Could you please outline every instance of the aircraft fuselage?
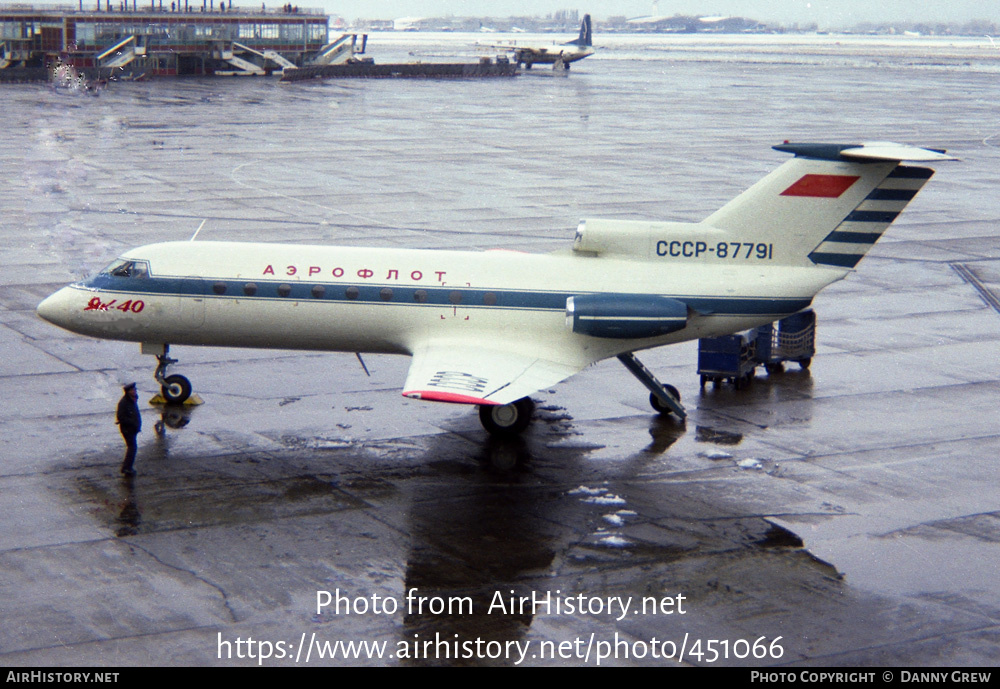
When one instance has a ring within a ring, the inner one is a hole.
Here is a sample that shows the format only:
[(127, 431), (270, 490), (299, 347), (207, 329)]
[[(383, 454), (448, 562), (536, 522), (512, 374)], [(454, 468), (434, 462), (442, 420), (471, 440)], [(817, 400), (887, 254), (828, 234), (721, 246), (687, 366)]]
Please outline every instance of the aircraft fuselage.
[[(62, 289), (38, 306), (40, 316), (80, 334), (135, 342), (411, 354), (416, 344), (429, 337), (489, 341), (491, 332), (521, 333), (534, 350), (540, 341), (551, 342), (553, 356), (574, 363), (594, 361), (624, 352), (740, 330), (772, 321), (807, 307), (815, 293), (844, 272), (766, 266), (766, 258), (721, 259), (713, 266), (685, 261), (681, 244), (675, 261), (666, 246), (661, 260), (638, 261), (567, 253), (533, 254), (505, 251), (465, 252), (217, 242), (176, 242), (143, 246), (122, 256), (140, 267), (138, 274), (117, 276), (106, 272)], [(692, 312), (685, 328), (658, 337), (634, 339), (609, 339), (573, 333), (566, 321), (567, 298), (588, 294), (670, 296), (687, 304)]]

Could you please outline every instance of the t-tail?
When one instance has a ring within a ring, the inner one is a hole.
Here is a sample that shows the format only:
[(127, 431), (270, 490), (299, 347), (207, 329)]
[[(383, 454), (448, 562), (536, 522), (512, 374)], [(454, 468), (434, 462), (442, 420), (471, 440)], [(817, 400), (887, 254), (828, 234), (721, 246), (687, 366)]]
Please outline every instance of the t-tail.
[(769, 261), (779, 265), (804, 266), (814, 265), (850, 269), (855, 267), (933, 174), (930, 168), (900, 164), (904, 161), (928, 162), (955, 159), (941, 151), (890, 143), (876, 142), (856, 145), (786, 143), (773, 148), (796, 155), (704, 221), (701, 225), (724, 231), (739, 242), (767, 247)]
[(845, 271), (853, 269), (933, 174), (930, 168), (900, 164), (904, 161), (931, 161), (956, 160), (942, 151), (889, 143), (872, 143), (856, 145), (786, 143), (773, 148), (796, 155), (700, 223), (656, 222), (590, 219), (581, 222), (572, 250), (579, 254), (685, 263), (830, 268)]
[(591, 17), (589, 14), (585, 14), (581, 23), (579, 35), (577, 39), (568, 42), (563, 45), (574, 45), (582, 47), (592, 47), (592, 30)]

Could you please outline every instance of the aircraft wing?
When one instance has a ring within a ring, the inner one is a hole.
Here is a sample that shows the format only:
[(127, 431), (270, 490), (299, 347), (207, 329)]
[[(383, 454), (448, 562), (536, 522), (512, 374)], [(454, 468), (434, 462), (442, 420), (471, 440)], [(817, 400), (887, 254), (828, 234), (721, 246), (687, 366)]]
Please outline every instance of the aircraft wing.
[(417, 399), (465, 404), (508, 404), (561, 381), (581, 370), (582, 366), (556, 362), (541, 355), (509, 351), (494, 345), (485, 347), (470, 343), (432, 343), (416, 348), (403, 391), (404, 396)]

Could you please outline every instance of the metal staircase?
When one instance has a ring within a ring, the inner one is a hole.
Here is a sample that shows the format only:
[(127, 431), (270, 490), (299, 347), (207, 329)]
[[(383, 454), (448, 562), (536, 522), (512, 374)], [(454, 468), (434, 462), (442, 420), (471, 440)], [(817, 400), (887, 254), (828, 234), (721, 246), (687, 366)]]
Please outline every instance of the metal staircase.
[(99, 67), (112, 69), (124, 67), (138, 57), (146, 54), (145, 46), (140, 46), (136, 36), (132, 35), (122, 40), (98, 55), (96, 61)]
[(355, 55), (364, 55), (367, 41), (367, 34), (362, 34), (360, 51), (357, 46), (358, 34), (343, 34), (340, 38), (324, 46), (310, 62), (311, 66), (321, 66), (341, 64), (351, 61)]

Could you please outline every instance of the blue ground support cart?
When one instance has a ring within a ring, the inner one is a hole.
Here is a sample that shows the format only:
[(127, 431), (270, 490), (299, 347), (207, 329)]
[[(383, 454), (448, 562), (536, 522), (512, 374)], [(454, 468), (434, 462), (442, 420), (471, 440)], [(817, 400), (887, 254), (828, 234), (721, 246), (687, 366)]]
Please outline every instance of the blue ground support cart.
[(758, 364), (756, 357), (756, 341), (754, 331), (712, 338), (699, 339), (698, 368), (702, 387), (710, 381), (717, 385), (730, 380), (738, 390), (747, 386), (753, 378), (755, 369)]
[(769, 373), (782, 371), (784, 362), (789, 361), (797, 362), (802, 369), (808, 369), (815, 351), (816, 314), (810, 309), (790, 316), (777, 322), (777, 327), (772, 324), (756, 328), (756, 359), (759, 364), (763, 364)]
[(802, 369), (807, 369), (815, 352), (816, 313), (810, 309), (770, 324), (742, 333), (699, 340), (698, 370), (703, 388), (709, 381), (718, 385), (725, 381), (732, 382), (738, 390), (748, 386), (754, 377), (756, 367), (763, 364), (769, 373), (781, 372), (785, 361), (797, 362)]

